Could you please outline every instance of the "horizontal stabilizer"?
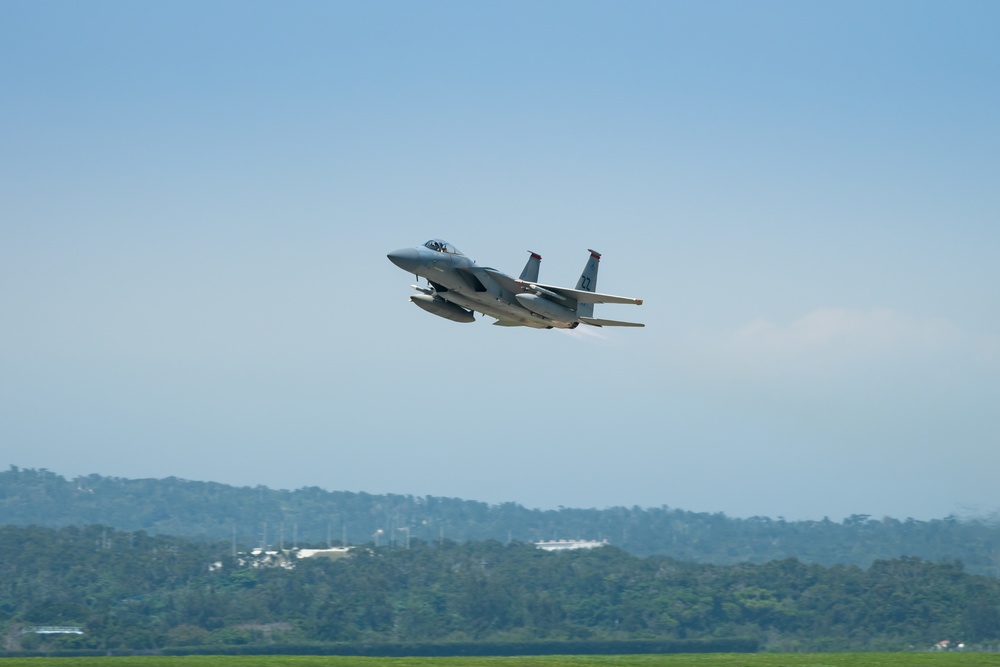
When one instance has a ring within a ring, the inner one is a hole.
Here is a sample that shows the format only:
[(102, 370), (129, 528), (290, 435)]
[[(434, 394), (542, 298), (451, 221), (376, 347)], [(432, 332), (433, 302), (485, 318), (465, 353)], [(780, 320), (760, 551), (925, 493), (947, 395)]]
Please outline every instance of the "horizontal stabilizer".
[(645, 325), (641, 323), (637, 323), (611, 320), (586, 317), (579, 317), (579, 320), (583, 323), (593, 326), (602, 327), (606, 326), (615, 327), (644, 327)]

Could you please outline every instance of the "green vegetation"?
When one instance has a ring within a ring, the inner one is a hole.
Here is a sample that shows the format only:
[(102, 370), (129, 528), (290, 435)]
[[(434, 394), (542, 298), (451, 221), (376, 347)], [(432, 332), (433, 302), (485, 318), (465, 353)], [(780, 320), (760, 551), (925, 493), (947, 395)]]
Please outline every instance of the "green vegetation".
[(258, 667), (655, 667), (965, 667), (1000, 667), (1000, 654), (966, 653), (921, 654), (909, 653), (841, 653), (837, 654), (755, 654), (576, 656), (572, 655), (480, 658), (473, 657), (453, 658), (384, 658), (309, 656), (211, 656), (169, 657), (155, 656), (137, 657), (53, 658), (7, 659), (2, 663), (4, 667), (107, 667)]
[[(0, 636), (7, 651), (156, 651), (232, 653), (349, 653), (357, 655), (442, 655), (696, 652), (701, 651), (926, 650), (940, 640), (962, 641), (977, 648), (996, 646), (1000, 637), (1000, 579), (965, 573), (960, 563), (933, 563), (914, 557), (877, 561), (868, 568), (806, 564), (794, 559), (728, 566), (688, 563), (657, 555), (641, 559), (611, 546), (591, 550), (549, 553), (525, 543), (412, 541), (411, 547), (359, 548), (348, 558), (298, 560), (294, 568), (241, 566), (230, 554), (231, 545), (91, 527), (55, 529), (0, 527)], [(31, 633), (32, 626), (81, 626), (85, 634), (48, 636)]]
[(842, 521), (788, 521), (759, 517), (745, 519), (666, 508), (636, 508), (530, 510), (514, 503), (495, 505), (457, 499), (324, 491), (316, 487), (287, 491), (188, 481), (174, 478), (134, 480), (92, 475), (69, 480), (49, 471), (13, 468), (0, 473), (0, 516), (5, 524), (56, 527), (99, 524), (127, 531), (138, 531), (216, 541), (235, 541), (245, 544), (290, 542), (363, 544), (378, 539), (383, 544), (403, 540), (405, 535), (428, 542), (477, 540), (532, 541), (559, 538), (604, 539), (636, 556), (667, 555), (679, 560), (718, 564), (761, 563), (792, 557), (808, 563), (868, 566), (877, 560), (914, 556), (933, 561), (961, 560), (969, 572), (1000, 576), (1000, 524), (994, 521), (945, 519), (930, 521), (879, 519), (857, 514)]

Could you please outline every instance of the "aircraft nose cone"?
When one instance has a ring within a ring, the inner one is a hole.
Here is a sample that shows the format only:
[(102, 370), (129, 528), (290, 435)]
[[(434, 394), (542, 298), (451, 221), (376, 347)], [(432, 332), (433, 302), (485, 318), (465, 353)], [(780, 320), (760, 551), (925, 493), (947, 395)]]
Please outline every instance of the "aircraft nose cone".
[(393, 251), (387, 254), (388, 259), (398, 267), (410, 273), (415, 273), (420, 263), (420, 256), (418, 251), (414, 248), (406, 248)]

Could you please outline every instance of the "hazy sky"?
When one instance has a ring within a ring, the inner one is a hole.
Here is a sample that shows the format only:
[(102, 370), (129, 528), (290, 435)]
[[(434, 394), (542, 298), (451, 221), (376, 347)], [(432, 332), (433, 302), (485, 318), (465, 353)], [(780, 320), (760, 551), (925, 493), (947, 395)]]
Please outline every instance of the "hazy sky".
[[(540, 507), (662, 506), (749, 516), (840, 519), (853, 513), (921, 518), (1000, 510), (1000, 4), (993, 2), (516, 2), (24, 2), (0, 3), (0, 465), (46, 468), (67, 476), (179, 477), (236, 484), (446, 496)], [(479, 263), (517, 274), (532, 250), (542, 254), (542, 281), (573, 286), (591, 247), (603, 253), (599, 290), (646, 299), (644, 306), (597, 306), (597, 317), (644, 321), (646, 329), (548, 331), (446, 322), (407, 303), (412, 279), (386, 260), (387, 251), (444, 237)]]

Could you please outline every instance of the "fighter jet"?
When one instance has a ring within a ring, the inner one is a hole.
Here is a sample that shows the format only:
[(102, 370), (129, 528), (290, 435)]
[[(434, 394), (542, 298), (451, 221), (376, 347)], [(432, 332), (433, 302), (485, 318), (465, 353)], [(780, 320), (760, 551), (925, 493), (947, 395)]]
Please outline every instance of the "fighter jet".
[(594, 318), (594, 304), (606, 303), (642, 305), (642, 299), (616, 296), (595, 292), (601, 254), (592, 250), (575, 289), (538, 283), (541, 256), (532, 252), (519, 278), (515, 279), (493, 268), (479, 266), (449, 243), (433, 238), (419, 247), (401, 249), (388, 253), (387, 258), (401, 269), (427, 280), (428, 286), (410, 285), (418, 294), (410, 296), (411, 302), (430, 313), (453, 321), (466, 323), (475, 321), (474, 311), (495, 318), (494, 325), (573, 329), (581, 323), (596, 327), (611, 326), (641, 327), (645, 324)]

